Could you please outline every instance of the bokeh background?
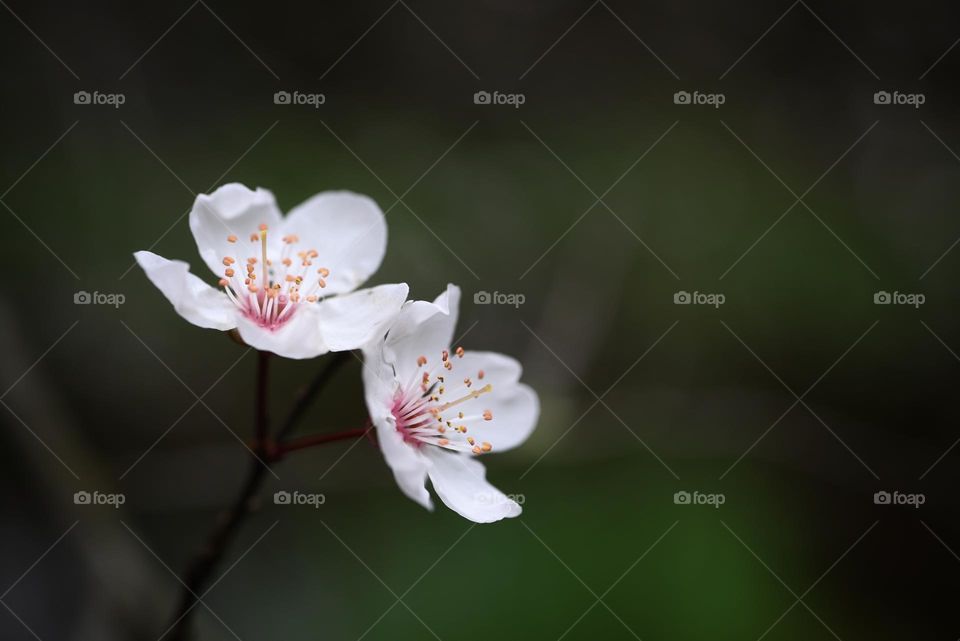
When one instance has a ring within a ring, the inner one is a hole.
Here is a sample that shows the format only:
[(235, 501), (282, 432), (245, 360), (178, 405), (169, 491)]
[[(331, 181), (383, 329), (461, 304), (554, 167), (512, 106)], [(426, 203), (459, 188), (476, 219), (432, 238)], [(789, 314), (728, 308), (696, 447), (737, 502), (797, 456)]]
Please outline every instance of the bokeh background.
[[(133, 264), (131, 252), (145, 248), (201, 266), (185, 218), (195, 194), (232, 181), (271, 188), (284, 210), (327, 188), (371, 194), (387, 212), (391, 244), (374, 282), (408, 281), (417, 298), (432, 298), (450, 281), (462, 285), (464, 345), (517, 355), (544, 405), (539, 429), (521, 449), (487, 459), (490, 480), (525, 501), (522, 518), (476, 527), (441, 506), (430, 514), (400, 495), (377, 449), (364, 441), (303, 452), (278, 466), (194, 621), (197, 639), (717, 639), (957, 639), (960, 538), (956, 387), (960, 372), (958, 312), (960, 129), (957, 120), (960, 21), (951, 3), (701, 2), (504, 2), (230, 3), (4, 2), (0, 22), (3, 57), (2, 249), (1, 470), (0, 638), (157, 640), (166, 628), (185, 565), (239, 487), (248, 463), (256, 357), (217, 333), (185, 324)], [(360, 426), (365, 421), (358, 362), (353, 361), (313, 406), (300, 433)], [(275, 361), (271, 412), (278, 419), (322, 363)], [(323, 492), (327, 502), (317, 510), (272, 505), (273, 491)], [(122, 508), (74, 505), (79, 490), (124, 493)], [(274, 104), (276, 91), (324, 94), (322, 107)], [(123, 294), (123, 306), (74, 305), (77, 291)], [(474, 104), (480, 90), (524, 94), (523, 106)], [(925, 295), (921, 307), (873, 304), (877, 291)], [(74, 104), (76, 91), (124, 94), (123, 106)], [(674, 104), (676, 91), (724, 94), (723, 106)], [(721, 307), (674, 304), (679, 291), (724, 294)], [(877, 491), (923, 494), (922, 507), (875, 504)], [(876, 91), (924, 95), (923, 106), (874, 104)], [(722, 507), (675, 504), (680, 491), (724, 495)], [(481, 291), (524, 295), (522, 306), (473, 304)]]

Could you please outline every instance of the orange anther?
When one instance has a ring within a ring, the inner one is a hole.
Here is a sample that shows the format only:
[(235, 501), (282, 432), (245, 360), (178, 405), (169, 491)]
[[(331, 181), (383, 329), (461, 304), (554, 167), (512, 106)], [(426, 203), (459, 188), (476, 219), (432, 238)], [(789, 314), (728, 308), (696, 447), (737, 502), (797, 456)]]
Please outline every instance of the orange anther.
[(228, 242), (233, 243), (235, 243), (237, 240), (237, 236), (232, 234), (227, 237)]

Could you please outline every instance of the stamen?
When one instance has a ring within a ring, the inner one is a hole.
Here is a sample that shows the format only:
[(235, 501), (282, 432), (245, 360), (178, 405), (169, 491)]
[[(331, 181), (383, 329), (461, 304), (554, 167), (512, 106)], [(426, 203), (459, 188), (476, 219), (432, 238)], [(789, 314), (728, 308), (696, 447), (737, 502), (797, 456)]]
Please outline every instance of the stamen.
[(475, 390), (460, 398), (450, 402), (445, 403), (437, 408), (441, 412), (466, 401), (478, 397), (483, 394), (492, 391), (492, 384), (487, 384), (482, 388)]
[(261, 248), (263, 267), (262, 266), (263, 282), (265, 286), (269, 286), (269, 282), (267, 276), (267, 226), (264, 224), (260, 224), (260, 230)]
[[(224, 288), (227, 295), (243, 314), (262, 327), (271, 330), (278, 329), (290, 316), (301, 303), (307, 304), (319, 302), (323, 297), (321, 290), (327, 286), (326, 278), (330, 273), (329, 269), (321, 266), (314, 274), (307, 269), (320, 254), (315, 248), (297, 252), (291, 247), (301, 241), (296, 234), (289, 234), (281, 238), (284, 244), (278, 255), (269, 256), (267, 241), (268, 224), (259, 224), (256, 231), (250, 235), (251, 242), (259, 242), (259, 255), (238, 259), (245, 268), (245, 273), (235, 266), (239, 261), (233, 256), (225, 256), (220, 260), (224, 266), (224, 277), (218, 280), (218, 284)], [(287, 254), (294, 252), (298, 255), (300, 264), (295, 267), (294, 262)], [(226, 237), (229, 243), (237, 243), (237, 236), (233, 234)]]

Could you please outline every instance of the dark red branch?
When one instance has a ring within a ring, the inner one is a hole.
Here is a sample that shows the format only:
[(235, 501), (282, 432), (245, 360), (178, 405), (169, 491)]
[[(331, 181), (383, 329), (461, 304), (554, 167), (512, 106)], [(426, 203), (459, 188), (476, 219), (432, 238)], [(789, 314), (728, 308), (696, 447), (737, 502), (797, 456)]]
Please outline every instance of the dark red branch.
[(361, 437), (367, 435), (371, 428), (368, 427), (364, 428), (357, 428), (329, 434), (314, 434), (301, 437), (282, 443), (275, 445), (272, 452), (273, 455), (272, 460), (280, 460), (288, 453), (294, 451), (308, 448), (332, 442)]

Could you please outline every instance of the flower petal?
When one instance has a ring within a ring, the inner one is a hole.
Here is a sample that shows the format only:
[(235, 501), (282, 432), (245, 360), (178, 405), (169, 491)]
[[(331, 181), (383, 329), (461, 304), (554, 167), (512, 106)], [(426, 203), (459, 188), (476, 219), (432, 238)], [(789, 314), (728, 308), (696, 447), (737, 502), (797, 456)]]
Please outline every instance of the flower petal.
[(236, 325), (237, 312), (235, 307), (223, 292), (208, 285), (195, 275), (189, 272), (189, 265), (182, 261), (172, 261), (148, 251), (138, 251), (134, 255), (138, 263), (145, 272), (150, 281), (160, 290), (184, 319), (199, 327), (223, 330), (233, 329)]
[(429, 510), (433, 510), (433, 503), (425, 486), (429, 467), (429, 463), (422, 453), (413, 446), (405, 442), (401, 434), (396, 430), (392, 420), (376, 422), (378, 441), (385, 460), (392, 471), (395, 479), (402, 492), (407, 496)]
[[(491, 443), (493, 452), (499, 452), (514, 448), (523, 443), (535, 428), (539, 415), (539, 400), (537, 394), (528, 386), (518, 382), (522, 371), (520, 363), (511, 357), (498, 353), (467, 350), (461, 359), (451, 355), (452, 367), (448, 381), (456, 381), (456, 388), (451, 384), (447, 384), (446, 397), (451, 398), (461, 397), (487, 384), (491, 384), (491, 391), (475, 398), (464, 401), (459, 408), (467, 418), (462, 422), (468, 429), (467, 434), (475, 439), (478, 444), (486, 442)], [(461, 383), (467, 376), (473, 384), (468, 388)], [(485, 420), (484, 412), (489, 412), (490, 420)], [(483, 378), (479, 378), (482, 370)]]
[(305, 250), (315, 249), (318, 254), (316, 262), (331, 271), (326, 279), (328, 293), (342, 293), (352, 291), (364, 282), (379, 268), (386, 251), (387, 229), (384, 215), (378, 205), (368, 197), (347, 191), (331, 191), (317, 194), (290, 211), (282, 226), (282, 235), (294, 234), (299, 237), (299, 247)]
[(341, 351), (359, 348), (376, 340), (381, 340), (386, 333), (390, 323), (398, 314), (407, 296), (409, 289), (406, 283), (383, 285), (323, 300), (318, 305), (318, 314), (323, 341), (330, 351)]
[(450, 508), (465, 518), (480, 523), (487, 523), (518, 516), (522, 511), (521, 507), (485, 480), (485, 466), (473, 457), (427, 446), (423, 453), (432, 463), (428, 471), (431, 482), (440, 499)]
[[(252, 256), (259, 258), (261, 254), (260, 242), (251, 243), (250, 235), (258, 232), (259, 225), (264, 224), (279, 233), (281, 216), (272, 193), (266, 189), (258, 188), (254, 191), (239, 183), (230, 183), (220, 187), (210, 195), (200, 193), (196, 198), (188, 220), (202, 259), (218, 277), (222, 276), (224, 267), (221, 261), (228, 255), (239, 261)], [(270, 233), (268, 237), (271, 255), (279, 255), (280, 237), (277, 233)], [(229, 236), (236, 236), (236, 242), (228, 242)]]
[(366, 350), (362, 374), (366, 403), (371, 420), (377, 431), (377, 440), (385, 459), (402, 491), (410, 498), (428, 509), (433, 510), (433, 505), (425, 486), (427, 475), (428, 461), (417, 449), (404, 441), (402, 435), (397, 431), (395, 421), (391, 411), (396, 386), (391, 367), (378, 358), (376, 350)]
[(398, 379), (402, 381), (410, 380), (418, 367), (417, 360), (419, 356), (425, 356), (428, 361), (427, 370), (438, 364), (441, 351), (449, 348), (457, 322), (460, 290), (457, 286), (450, 284), (445, 291), (436, 298), (434, 302), (414, 301), (407, 303), (399, 313), (387, 336), (384, 351), (384, 358), (395, 367)]
[(294, 359), (304, 359), (313, 358), (330, 351), (324, 342), (320, 327), (317, 305), (301, 304), (292, 312), (292, 317), (278, 329), (274, 330), (262, 327), (244, 315), (238, 315), (237, 330), (245, 343), (261, 351), (268, 351), (282, 357)]

